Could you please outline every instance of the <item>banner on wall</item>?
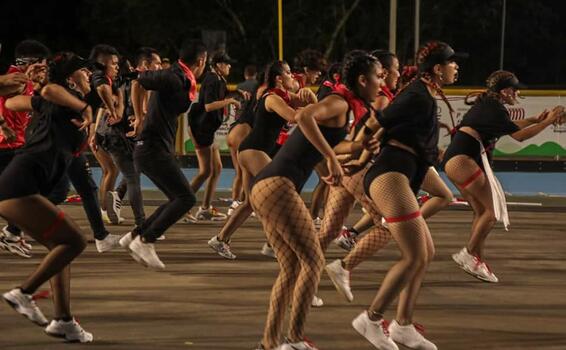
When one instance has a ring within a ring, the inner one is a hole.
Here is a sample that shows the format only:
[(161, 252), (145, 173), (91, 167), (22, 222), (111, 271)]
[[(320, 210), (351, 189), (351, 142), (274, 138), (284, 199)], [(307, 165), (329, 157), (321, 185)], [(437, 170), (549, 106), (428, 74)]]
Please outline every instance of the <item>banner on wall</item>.
[[(509, 136), (504, 136), (497, 142), (494, 154), (495, 158), (515, 158), (519, 159), (538, 158), (546, 158), (550, 160), (558, 160), (566, 158), (566, 125), (557, 126), (551, 125), (534, 137), (525, 141), (521, 142), (515, 140)], [(565, 97), (557, 96), (529, 96), (519, 100), (519, 104), (512, 106), (507, 106), (512, 120), (520, 120), (538, 115), (543, 111), (565, 103)], [(448, 99), (456, 112), (455, 124), (459, 124), (463, 116), (471, 107), (464, 103), (465, 96), (448, 95)], [(450, 114), (446, 105), (442, 100), (437, 102), (441, 122), (451, 126)], [(446, 131), (441, 130), (441, 137), (439, 143), (440, 148), (446, 148), (450, 142), (450, 138)]]
[[(519, 142), (508, 136), (503, 137), (497, 142), (494, 154), (495, 158), (533, 159), (531, 158), (554, 160), (566, 159), (566, 125), (556, 126), (552, 125), (536, 136), (523, 142)], [(566, 96), (528, 96), (519, 100), (519, 104), (508, 107), (512, 120), (520, 120), (540, 114), (545, 109), (550, 109), (557, 105), (566, 104)], [(194, 154), (194, 147), (188, 132), (187, 116), (183, 115), (179, 120), (178, 144), (177, 151), (182, 154)], [(234, 122), (236, 113), (231, 105), (227, 110), (224, 122), (216, 134), (216, 144), (223, 153), (230, 153), (226, 141), (230, 125)], [(463, 116), (471, 107), (464, 103), (465, 94), (448, 94), (448, 99), (456, 112), (455, 119), (456, 125), (460, 122)], [(452, 126), (448, 106), (440, 99), (437, 103), (439, 109), (440, 121), (451, 127)], [(439, 147), (446, 148), (451, 141), (447, 131), (443, 129), (440, 134)]]

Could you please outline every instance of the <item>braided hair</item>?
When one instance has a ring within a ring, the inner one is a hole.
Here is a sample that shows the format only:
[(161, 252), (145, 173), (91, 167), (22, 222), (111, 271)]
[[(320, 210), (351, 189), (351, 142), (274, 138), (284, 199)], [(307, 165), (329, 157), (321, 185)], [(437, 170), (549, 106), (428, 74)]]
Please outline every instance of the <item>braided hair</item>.
[[(479, 91), (474, 91), (468, 94), (465, 98), (465, 104), (469, 105), (473, 105), (479, 100), (488, 97), (494, 98), (498, 100), (502, 99), (500, 86), (500, 82), (517, 77), (511, 72), (503, 70), (497, 70), (489, 75), (486, 81), (486, 85), (487, 89)], [(471, 99), (475, 97), (474, 101)]]
[[(443, 91), (440, 85), (434, 81), (434, 67), (435, 65), (431, 60), (432, 55), (437, 51), (445, 49), (449, 44), (439, 41), (429, 41), (417, 50), (416, 59), (417, 72), (415, 75), (403, 88), (404, 89), (416, 80), (419, 79), (425, 84), (439, 95), (448, 108), (453, 128), (457, 127), (456, 126), (454, 117), (455, 111)], [(398, 94), (402, 91), (401, 89)]]
[(357, 97), (362, 98), (359, 92), (357, 83), (359, 75), (367, 75), (374, 65), (381, 66), (381, 64), (377, 58), (369, 54), (368, 52), (360, 50), (355, 50), (346, 54), (343, 61), (341, 78), (343, 82), (349, 90), (353, 92)]

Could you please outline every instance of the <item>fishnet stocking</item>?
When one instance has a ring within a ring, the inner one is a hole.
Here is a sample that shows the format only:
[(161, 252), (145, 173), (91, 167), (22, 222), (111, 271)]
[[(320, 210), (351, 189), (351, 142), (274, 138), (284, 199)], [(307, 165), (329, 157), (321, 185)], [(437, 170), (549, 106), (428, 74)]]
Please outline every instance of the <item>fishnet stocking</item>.
[(305, 204), (289, 179), (282, 177), (272, 177), (259, 181), (252, 189), (250, 199), (254, 210), (261, 220), (269, 242), (275, 251), (281, 270), (272, 290), (266, 326), (264, 330), (263, 345), (271, 348), (279, 345), (283, 319), (291, 299), (291, 306), (290, 323), (288, 337), (291, 342), (296, 342), (304, 339), (304, 329), (307, 315), (318, 285), (324, 261), (323, 254), (315, 232), (313, 221)]
[(439, 211), (448, 206), (452, 200), (453, 196), (450, 190), (441, 178), (437, 171), (432, 166), (427, 172), (425, 177), (421, 186), (422, 189), (430, 194), (431, 198), (422, 205), (421, 212), (424, 219), (431, 217)]
[[(432, 242), (428, 228), (421, 215), (410, 219), (396, 222), (389, 222), (389, 229), (397, 242), (402, 254), (401, 260), (394, 265), (386, 275), (369, 310), (383, 314), (388, 305), (401, 293), (399, 303), (399, 310), (403, 310), (404, 315), (398, 315), (399, 320), (412, 317), (412, 309), (418, 294), (424, 273), (433, 253), (427, 241)], [(380, 175), (370, 185), (370, 195), (378, 211), (388, 219), (404, 217), (416, 213), (419, 209), (417, 201), (410, 187), (409, 181), (405, 175), (395, 172), (391, 172)]]

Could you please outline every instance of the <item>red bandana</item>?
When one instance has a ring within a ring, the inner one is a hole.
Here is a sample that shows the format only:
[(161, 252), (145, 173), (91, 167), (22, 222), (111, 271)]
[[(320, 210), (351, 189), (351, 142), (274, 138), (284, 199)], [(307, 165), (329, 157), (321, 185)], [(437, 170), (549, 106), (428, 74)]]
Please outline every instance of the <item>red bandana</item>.
[(334, 84), (333, 92), (343, 97), (347, 101), (349, 108), (353, 111), (354, 115), (354, 121), (351, 127), (354, 127), (368, 111), (366, 104), (363, 100), (358, 97), (342, 83)]
[(196, 99), (197, 87), (197, 83), (196, 78), (194, 74), (188, 66), (184, 64), (181, 60), (178, 60), (178, 64), (185, 74), (186, 78), (190, 81), (191, 85), (189, 92), (189, 98), (192, 102)]
[(290, 96), (288, 91), (278, 88), (272, 88), (274, 89), (270, 89), (266, 92), (269, 94), (274, 94), (280, 97), (288, 104), (290, 103)]
[(381, 94), (386, 97), (389, 101), (390, 103), (394, 98), (395, 96), (390, 90), (387, 86), (382, 86), (381, 89)]

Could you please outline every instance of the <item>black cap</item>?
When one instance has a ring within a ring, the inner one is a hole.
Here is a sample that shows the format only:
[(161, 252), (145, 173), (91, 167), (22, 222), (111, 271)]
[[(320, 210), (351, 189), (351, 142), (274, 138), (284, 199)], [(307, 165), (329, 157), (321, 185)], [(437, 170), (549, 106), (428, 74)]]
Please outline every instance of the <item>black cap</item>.
[(49, 66), (49, 79), (51, 82), (63, 84), (65, 83), (66, 79), (76, 71), (83, 68), (88, 68), (92, 66), (91, 62), (79, 56), (72, 53), (62, 53), (54, 56)]
[(234, 60), (225, 52), (218, 52), (214, 54), (211, 60), (211, 62), (213, 65), (217, 63), (223, 63), (232, 64), (236, 63), (236, 60)]
[(516, 76), (516, 75), (511, 72), (507, 71), (496, 71), (489, 76), (487, 80), (487, 89), (494, 92), (498, 92), (506, 88), (511, 87), (517, 89), (523, 89), (527, 87), (527, 86), (521, 83)]
[(454, 61), (458, 61), (466, 59), (470, 56), (464, 52), (456, 52), (451, 46), (446, 43), (442, 42), (430, 42), (420, 49), (417, 55), (419, 56), (419, 53), (423, 52), (421, 57), (418, 57), (419, 63), (418, 61), (420, 71), (425, 71), (431, 68), (437, 64), (444, 64), (448, 62)]

